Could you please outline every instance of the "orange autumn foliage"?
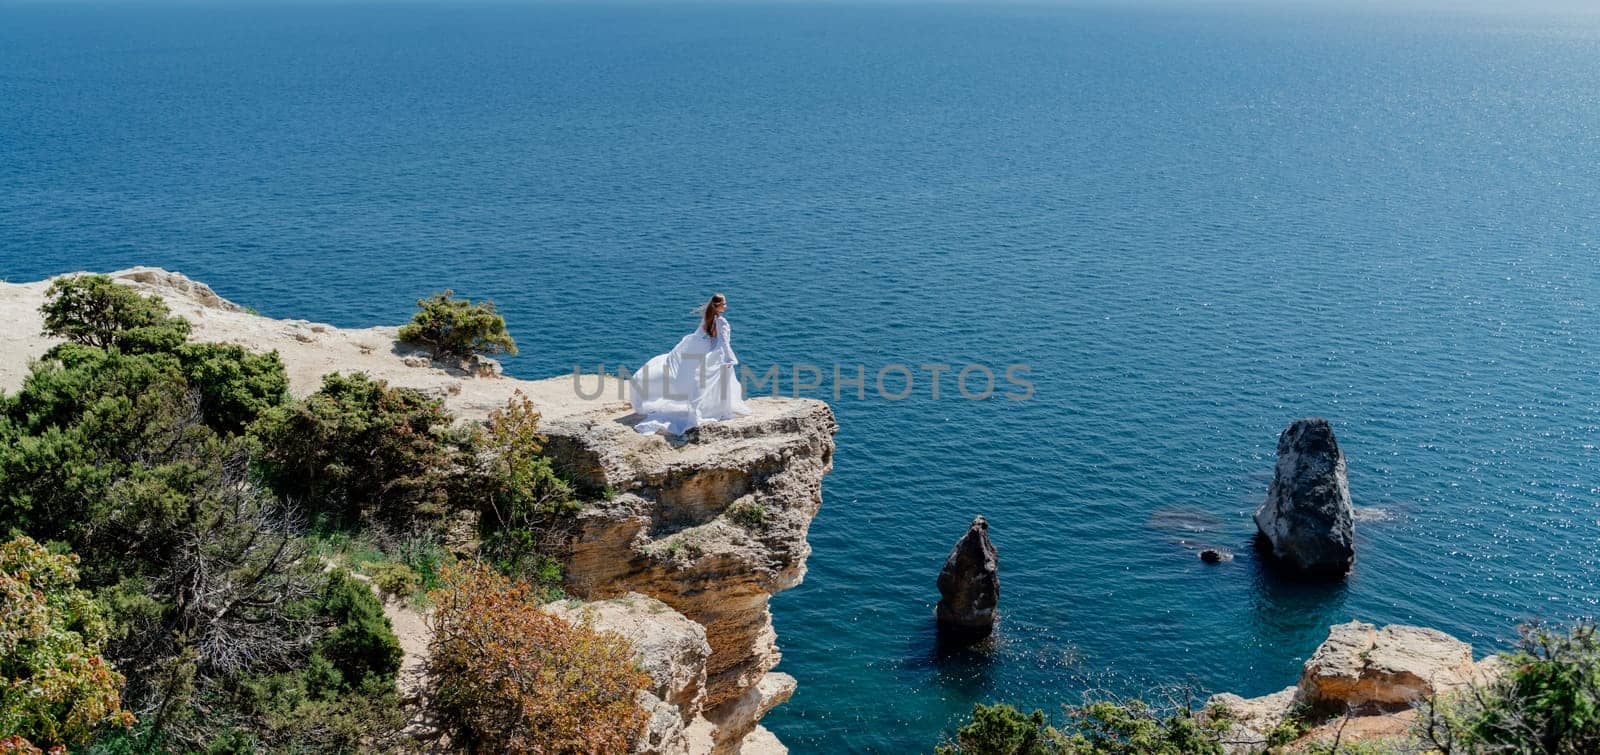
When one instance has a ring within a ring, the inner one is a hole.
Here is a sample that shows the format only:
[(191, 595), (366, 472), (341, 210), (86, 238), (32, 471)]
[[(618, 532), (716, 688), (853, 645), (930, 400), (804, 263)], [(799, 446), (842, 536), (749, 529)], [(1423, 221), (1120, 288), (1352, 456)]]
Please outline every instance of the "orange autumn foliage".
[(0, 737), (0, 755), (66, 755), (67, 751), (64, 745), (56, 745), (47, 752), (39, 748), (23, 737), (16, 735)]
[(647, 718), (634, 698), (650, 681), (633, 660), (633, 649), (625, 639), (581, 625), (575, 626), (541, 612), (527, 585), (514, 582), (483, 566), (460, 567), (447, 573), (445, 586), (430, 595), (436, 606), (431, 622), (430, 699), (457, 736), (484, 752), (610, 754), (630, 751)]

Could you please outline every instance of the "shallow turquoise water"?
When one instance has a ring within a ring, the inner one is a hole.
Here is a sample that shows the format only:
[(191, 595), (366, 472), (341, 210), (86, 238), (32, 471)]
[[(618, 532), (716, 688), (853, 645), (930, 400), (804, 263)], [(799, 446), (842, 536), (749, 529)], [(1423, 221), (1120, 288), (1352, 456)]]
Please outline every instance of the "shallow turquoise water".
[[(773, 601), (784, 664), (802, 686), (766, 723), (798, 752), (923, 751), (976, 699), (1053, 706), (1092, 686), (1128, 693), (1162, 680), (1253, 694), (1285, 687), (1331, 623), (1352, 619), (1432, 625), (1496, 648), (1522, 619), (1595, 613), (1600, 537), (1600, 259), (1600, 20), (1594, 16), (1054, 7), (696, 6), (518, 6), (0, 7), (0, 277), (24, 281), (63, 271), (151, 264), (181, 270), (266, 314), (356, 326), (403, 321), (415, 298), (445, 286), (501, 304), (524, 351), (508, 367), (523, 377), (648, 358), (693, 326), (684, 313), (712, 287), (729, 294), (737, 351), (748, 364), (886, 365), (1030, 363), (1036, 392), (1031, 401), (960, 401), (948, 375), (935, 402), (923, 382), (908, 401), (833, 400), (842, 427), (805, 584)], [(1357, 505), (1384, 513), (1358, 525), (1358, 568), (1344, 586), (1315, 588), (1272, 580), (1249, 550), (1250, 512), (1264, 494), (1276, 435), (1294, 417), (1327, 415), (1341, 436)], [(1003, 625), (989, 652), (942, 657), (933, 650), (934, 574), (972, 514), (986, 514), (1001, 555)], [(1197, 562), (1193, 544), (1229, 546), (1240, 558), (1215, 568)]]

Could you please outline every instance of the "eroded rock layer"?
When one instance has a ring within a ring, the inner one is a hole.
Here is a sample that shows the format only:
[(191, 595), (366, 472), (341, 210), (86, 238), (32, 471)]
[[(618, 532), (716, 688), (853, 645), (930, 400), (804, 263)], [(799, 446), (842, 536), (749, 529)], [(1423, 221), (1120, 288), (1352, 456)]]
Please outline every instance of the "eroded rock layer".
[(625, 408), (611, 408), (545, 423), (547, 447), (578, 482), (613, 495), (581, 513), (566, 561), (569, 592), (595, 600), (631, 590), (657, 598), (705, 628), (711, 651), (706, 670), (704, 712), (716, 726), (716, 751), (732, 751), (754, 731), (760, 716), (793, 693), (793, 678), (769, 673), (780, 659), (768, 604), (772, 593), (797, 585), (804, 576), (809, 526), (821, 503), (821, 479), (831, 468), (835, 422), (831, 410), (822, 402), (756, 400), (752, 416), (701, 427), (687, 439), (637, 435), (628, 422)]

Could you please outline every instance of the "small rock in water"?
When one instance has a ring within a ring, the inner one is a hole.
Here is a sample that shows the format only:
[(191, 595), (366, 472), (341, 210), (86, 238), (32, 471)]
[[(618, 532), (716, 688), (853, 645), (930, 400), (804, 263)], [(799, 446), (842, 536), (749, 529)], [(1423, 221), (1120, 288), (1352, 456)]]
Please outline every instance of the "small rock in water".
[(1208, 563), (1218, 563), (1233, 560), (1233, 554), (1223, 549), (1208, 548), (1201, 551), (1199, 556), (1202, 561)]
[(984, 517), (977, 516), (949, 554), (936, 582), (942, 597), (935, 610), (940, 631), (961, 641), (975, 641), (989, 635), (997, 617), (999, 582), (997, 572), (997, 552), (987, 536), (987, 523)]

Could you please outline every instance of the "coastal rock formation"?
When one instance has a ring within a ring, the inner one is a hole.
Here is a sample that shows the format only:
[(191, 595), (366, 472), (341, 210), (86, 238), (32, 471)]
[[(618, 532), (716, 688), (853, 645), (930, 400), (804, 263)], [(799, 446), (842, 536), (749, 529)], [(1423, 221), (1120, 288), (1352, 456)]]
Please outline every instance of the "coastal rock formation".
[(1274, 557), (1304, 575), (1319, 577), (1342, 577), (1354, 563), (1353, 532), (1354, 513), (1348, 488), (1345, 460), (1329, 423), (1320, 417), (1294, 421), (1280, 436), (1277, 447), (1278, 459), (1266, 499), (1253, 516)]
[(1000, 586), (997, 571), (997, 553), (988, 536), (988, 524), (982, 515), (974, 518), (967, 531), (953, 547), (938, 577), (937, 585), (942, 597), (936, 608), (936, 617), (940, 630), (959, 639), (976, 640), (989, 634), (997, 618), (997, 605)]
[(1403, 710), (1433, 694), (1462, 688), (1472, 680), (1476, 671), (1470, 645), (1435, 629), (1391, 624), (1380, 629), (1370, 624), (1354, 621), (1332, 627), (1328, 638), (1304, 665), (1299, 685), (1302, 701), (1314, 706), (1380, 712)]
[(821, 401), (758, 401), (751, 416), (698, 428), (693, 443), (636, 433), (616, 416), (585, 414), (546, 422), (547, 450), (579, 485), (616, 494), (581, 512), (565, 558), (568, 592), (593, 600), (629, 590), (655, 597), (702, 626), (712, 651), (707, 667), (704, 715), (716, 726), (715, 752), (734, 752), (755, 730), (758, 717), (793, 693), (793, 678), (770, 671), (780, 660), (768, 605), (772, 593), (797, 585), (804, 576), (809, 525), (821, 503), (821, 478), (831, 469), (835, 423), (832, 413)]
[[(783, 746), (757, 720), (772, 707), (788, 699), (797, 684), (791, 676), (771, 671), (780, 659), (768, 604), (771, 593), (797, 585), (804, 576), (809, 526), (821, 503), (821, 478), (831, 469), (836, 421), (827, 404), (811, 399), (753, 398), (751, 415), (695, 429), (685, 438), (636, 434), (621, 380), (591, 376), (527, 381), (503, 376), (489, 359), (486, 372), (432, 362), (424, 352), (397, 343), (397, 327), (346, 329), (299, 320), (277, 320), (254, 314), (182, 275), (154, 268), (136, 268), (109, 274), (114, 280), (164, 299), (173, 313), (191, 321), (193, 340), (225, 342), (280, 354), (296, 397), (315, 392), (326, 374), (359, 372), (437, 398), (461, 421), (480, 421), (520, 392), (537, 406), (549, 450), (580, 487), (599, 500), (578, 516), (565, 562), (569, 594), (599, 602), (592, 619), (631, 638), (653, 680), (650, 735), (640, 746), (649, 752), (784, 752)], [(59, 341), (42, 335), (41, 305), (50, 280), (21, 284), (0, 283), (0, 318), (11, 325), (0, 332), (0, 390), (15, 391), (27, 374), (27, 364)], [(686, 623), (699, 626), (707, 652), (702, 663), (691, 662)]]
[(1230, 693), (1218, 693), (1208, 699), (1206, 709), (1218, 706), (1228, 709), (1230, 728), (1224, 737), (1226, 742), (1239, 744), (1229, 751), (1244, 753), (1254, 753), (1267, 742), (1271, 734), (1282, 722), (1294, 705), (1297, 691), (1296, 687), (1292, 686), (1271, 694), (1254, 698), (1246, 698)]
[(1224, 738), (1232, 752), (1258, 752), (1275, 728), (1297, 710), (1313, 727), (1300, 739), (1302, 744), (1339, 737), (1345, 742), (1407, 737), (1416, 704), (1433, 695), (1459, 691), (1471, 684), (1487, 684), (1499, 675), (1499, 660), (1495, 655), (1473, 663), (1472, 646), (1438, 630), (1402, 625), (1380, 627), (1356, 621), (1331, 627), (1329, 635), (1303, 666), (1298, 685), (1265, 696), (1247, 699), (1227, 692), (1212, 696), (1206, 706), (1220, 705), (1229, 709), (1231, 729)]

